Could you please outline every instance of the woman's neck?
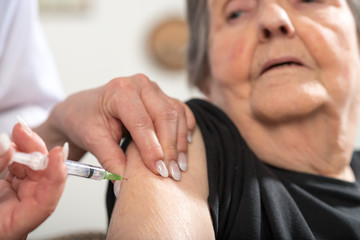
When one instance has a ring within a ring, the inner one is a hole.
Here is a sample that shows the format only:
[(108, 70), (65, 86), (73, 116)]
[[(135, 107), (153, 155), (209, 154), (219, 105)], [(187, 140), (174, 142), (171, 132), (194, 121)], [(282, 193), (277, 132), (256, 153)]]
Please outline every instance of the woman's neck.
[[(230, 103), (227, 108), (227, 112), (235, 123), (248, 145), (260, 159), (268, 164), (281, 168), (289, 170), (314, 174), (336, 178), (342, 180), (352, 182), (356, 180), (350, 167), (350, 163), (353, 151), (353, 142), (355, 138), (356, 118), (341, 117), (337, 114), (330, 114), (325, 111), (312, 112), (311, 116), (275, 123), (264, 122), (244, 113), (252, 113), (247, 109), (232, 111)], [(232, 106), (239, 108), (239, 105)]]

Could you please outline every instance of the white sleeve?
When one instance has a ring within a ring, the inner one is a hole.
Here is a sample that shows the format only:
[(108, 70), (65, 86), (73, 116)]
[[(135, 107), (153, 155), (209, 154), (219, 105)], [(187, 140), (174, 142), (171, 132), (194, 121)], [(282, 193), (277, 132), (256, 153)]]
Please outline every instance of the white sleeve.
[(31, 126), (35, 126), (44, 121), (53, 105), (64, 97), (64, 93), (55, 64), (44, 36), (38, 16), (38, 1), (32, 0), (5, 0), (0, 2), (0, 132), (10, 132), (14, 124), (17, 122), (16, 117), (18, 115), (25, 119)]

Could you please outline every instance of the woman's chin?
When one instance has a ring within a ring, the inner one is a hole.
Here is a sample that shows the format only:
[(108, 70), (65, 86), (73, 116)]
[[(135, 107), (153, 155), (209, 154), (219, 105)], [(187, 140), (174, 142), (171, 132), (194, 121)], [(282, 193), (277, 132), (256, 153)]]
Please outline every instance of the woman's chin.
[(258, 120), (264, 122), (272, 123), (276, 124), (277, 123), (286, 121), (299, 120), (307, 117), (311, 117), (315, 112), (319, 110), (324, 106), (327, 101), (327, 96), (324, 91), (319, 91), (315, 94), (314, 92), (310, 93), (306, 91), (299, 91), (299, 89), (296, 91), (291, 91), (284, 93), (278, 93), (274, 92), (265, 94), (257, 95), (255, 94), (251, 96), (250, 105), (253, 116)]
[(256, 119), (262, 122), (270, 124), (277, 124), (277, 123), (293, 121), (302, 119), (307, 116), (310, 116), (317, 108), (308, 109), (304, 109), (300, 111), (294, 111), (294, 109), (284, 109), (278, 110), (280, 109), (275, 109), (272, 111), (268, 109), (264, 110), (263, 112), (261, 108), (259, 109), (255, 109), (253, 112), (255, 119)]

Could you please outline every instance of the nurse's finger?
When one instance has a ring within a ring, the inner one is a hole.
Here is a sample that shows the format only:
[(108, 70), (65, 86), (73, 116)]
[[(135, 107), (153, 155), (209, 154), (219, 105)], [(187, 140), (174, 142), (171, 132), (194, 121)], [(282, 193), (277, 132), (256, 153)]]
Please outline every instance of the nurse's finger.
[(182, 171), (187, 171), (187, 153), (188, 145), (191, 141), (192, 130), (193, 131), (195, 127), (195, 119), (191, 111), (187, 105), (179, 100), (170, 97), (163, 93), (154, 81), (152, 84), (158, 94), (162, 96), (172, 107), (177, 112), (178, 116), (177, 140), (177, 144), (176, 148), (177, 152), (177, 161), (179, 166)]
[(97, 136), (93, 142), (88, 146), (88, 150), (97, 158), (99, 162), (105, 170), (109, 171), (116, 174), (122, 175), (124, 171), (126, 159), (125, 155), (120, 147), (118, 142), (117, 142), (112, 138), (108, 136)]
[(12, 138), (17, 147), (17, 150), (23, 152), (40, 152), (46, 154), (48, 154), (47, 148), (43, 140), (34, 132), (32, 130), (27, 123), (23, 120), (19, 119), (19, 123), (18, 123), (14, 126), (12, 134)]
[[(169, 103), (167, 98), (162, 97), (151, 85), (141, 89), (141, 97), (143, 100), (145, 107), (151, 118), (154, 124), (156, 134), (158, 138), (165, 156), (164, 160), (172, 177), (176, 180), (180, 180), (181, 176), (179, 167), (177, 163), (178, 153), (177, 147), (178, 131), (179, 120), (181, 113)], [(141, 150), (139, 149), (141, 154)]]
[(36, 196), (39, 203), (45, 206), (45, 205), (50, 209), (54, 209), (59, 200), (63, 190), (67, 176), (67, 168), (65, 162), (67, 158), (68, 154), (68, 148), (66, 143), (63, 148), (59, 147), (56, 147), (49, 152), (48, 157), (48, 164), (47, 168), (43, 171), (43, 179), (40, 180), (38, 188), (41, 188), (41, 191), (39, 191), (39, 195)]
[[(164, 154), (159, 141), (155, 133), (155, 130), (153, 122), (149, 114), (145, 108), (143, 101), (140, 96), (140, 87), (135, 82), (138, 77), (143, 75), (135, 75), (135, 80), (132, 78), (121, 78), (115, 79), (108, 83), (104, 91), (103, 104), (105, 107), (107, 112), (114, 118), (119, 119), (127, 130), (128, 130), (138, 147), (145, 165), (153, 172), (162, 176), (167, 177), (167, 170), (163, 168), (164, 164)], [(119, 97), (115, 97), (109, 89), (116, 89)]]
[[(61, 147), (58, 147), (50, 151), (49, 158), (49, 162), (48, 166), (44, 172), (44, 176), (37, 181), (31, 181), (32, 192), (31, 190), (26, 194), (22, 193), (21, 201), (16, 208), (14, 215), (14, 222), (19, 223), (18, 227), (25, 230), (25, 232), (29, 232), (32, 230), (47, 218), (54, 211), (63, 192), (67, 174)], [(13, 182), (17, 180), (14, 178)], [(31, 211), (35, 209), (37, 211)]]
[(12, 155), (12, 151), (10, 151), (11, 147), (11, 142), (10, 138), (7, 134), (3, 133), (5, 134), (0, 134), (0, 173), (5, 170), (9, 163)]

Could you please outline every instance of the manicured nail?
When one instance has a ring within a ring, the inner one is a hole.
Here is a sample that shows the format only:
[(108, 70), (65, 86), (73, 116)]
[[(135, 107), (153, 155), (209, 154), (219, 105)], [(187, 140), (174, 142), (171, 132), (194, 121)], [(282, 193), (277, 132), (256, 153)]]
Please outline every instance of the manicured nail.
[(17, 119), (20, 124), (24, 129), (24, 130), (30, 134), (34, 133), (33, 132), (32, 130), (25, 120), (19, 116), (17, 116)]
[(192, 132), (188, 131), (187, 138), (188, 143), (191, 143), (192, 141)]
[(156, 169), (159, 174), (163, 177), (168, 177), (169, 175), (168, 171), (165, 164), (162, 160), (158, 160), (156, 163)]
[(114, 184), (113, 190), (116, 197), (117, 199), (119, 194), (120, 188), (120, 181), (115, 181)]
[(179, 167), (177, 163), (175, 163), (177, 162), (173, 160), (171, 161), (170, 161), (169, 165), (170, 171), (172, 178), (178, 181), (180, 181), (181, 177), (181, 175)]
[(64, 159), (64, 161), (66, 161), (68, 157), (69, 153), (69, 146), (68, 142), (64, 142), (66, 143), (63, 145), (62, 151)]
[(0, 134), (0, 156), (4, 155), (10, 148), (11, 144), (10, 138), (9, 138), (8, 134), (4, 133)]
[(187, 159), (187, 157), (185, 153), (181, 152), (180, 152), (178, 156), (178, 163), (179, 167), (182, 171), (186, 171), (188, 166)]

